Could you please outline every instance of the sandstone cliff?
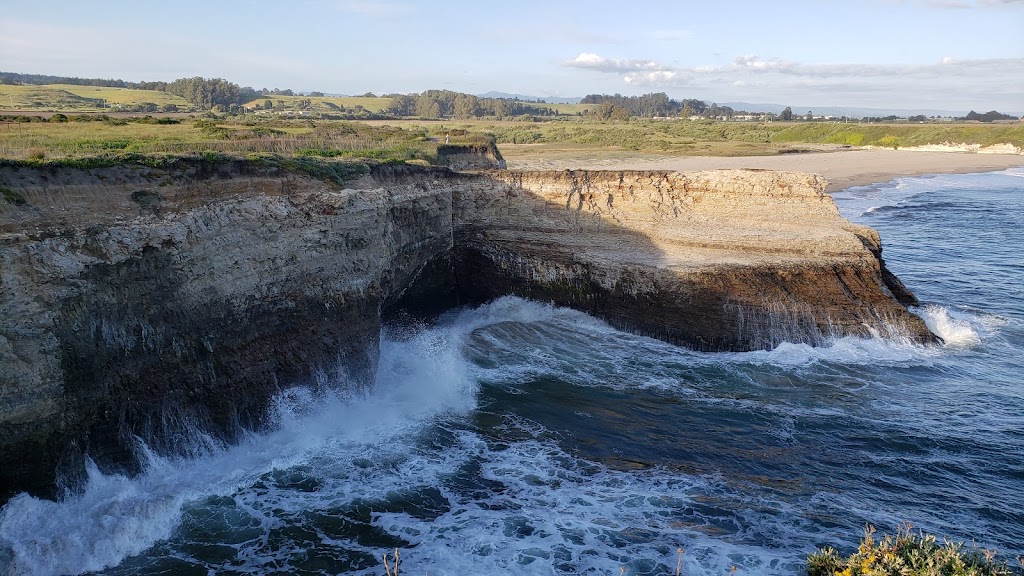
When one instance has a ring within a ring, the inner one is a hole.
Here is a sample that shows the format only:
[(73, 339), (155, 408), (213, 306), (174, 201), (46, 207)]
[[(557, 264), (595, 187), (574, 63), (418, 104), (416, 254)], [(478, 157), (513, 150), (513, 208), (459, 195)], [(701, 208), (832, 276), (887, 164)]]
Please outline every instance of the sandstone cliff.
[(20, 202), (0, 202), (0, 497), (13, 490), (52, 491), (55, 471), (73, 478), (86, 452), (106, 466), (132, 467), (132, 438), (138, 435), (159, 446), (181, 422), (197, 423), (228, 439), (243, 428), (257, 426), (270, 396), (284, 385), (329, 381), (341, 374), (350, 382), (368, 382), (375, 366), (381, 318), (395, 310), (423, 311), (515, 293), (587, 310), (621, 327), (703, 349), (751, 349), (774, 345), (782, 339), (818, 342), (830, 335), (897, 331), (924, 342), (933, 337), (898, 301), (913, 298), (882, 265), (878, 235), (841, 219), (819, 178), (807, 174), (734, 171), (695, 173), (496, 173), (466, 176), (438, 169), (383, 166), (344, 186), (242, 161), (211, 166), (185, 162), (166, 168), (130, 166), (84, 170), (9, 166), (0, 168), (0, 185)]
[(688, 173), (644, 172), (567, 172), (500, 173), (494, 177), (502, 185), (487, 193), (457, 188), (455, 259), (461, 295), (480, 301), (510, 292), (585, 310), (623, 328), (702, 350), (745, 350), (772, 347), (785, 340), (821, 344), (833, 336), (881, 334), (928, 340), (932, 338), (920, 319), (908, 313), (903, 305), (914, 303), (914, 297), (884, 266), (877, 232), (842, 219), (832, 199), (822, 193), (826, 183), (815, 175), (787, 172), (726, 170)]
[(0, 204), (0, 491), (52, 486), (56, 462), (73, 475), (85, 451), (108, 464), (132, 465), (131, 436), (139, 435), (154, 443), (175, 433), (175, 423), (195, 422), (229, 437), (242, 426), (256, 426), (269, 397), (282, 386), (329, 377), (344, 369), (352, 379), (366, 381), (374, 369), (382, 305), (413, 278), (419, 265), (451, 249), (451, 194), (447, 171), (418, 170), (415, 182), (382, 184), (368, 176), (344, 188), (278, 170), (264, 170), (240, 163), (212, 170), (188, 164), (170, 171), (137, 166), (90, 170), (4, 169), (1, 184), (24, 198), (25, 205)]

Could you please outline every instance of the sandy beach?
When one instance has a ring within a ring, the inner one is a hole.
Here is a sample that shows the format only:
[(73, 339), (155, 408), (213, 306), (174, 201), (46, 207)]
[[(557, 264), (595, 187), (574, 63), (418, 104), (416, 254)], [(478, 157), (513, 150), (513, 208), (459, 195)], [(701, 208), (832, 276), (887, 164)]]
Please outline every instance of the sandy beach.
[(905, 150), (859, 149), (766, 156), (730, 157), (676, 157), (621, 153), (602, 154), (587, 153), (576, 156), (559, 154), (525, 154), (518, 150), (511, 151), (506, 158), (510, 170), (553, 170), (576, 169), (609, 170), (668, 170), (687, 171), (726, 168), (745, 168), (801, 171), (820, 174), (830, 182), (827, 191), (831, 192), (854, 186), (888, 181), (896, 177), (925, 174), (985, 172), (1024, 166), (1024, 156), (1009, 154), (988, 154)]

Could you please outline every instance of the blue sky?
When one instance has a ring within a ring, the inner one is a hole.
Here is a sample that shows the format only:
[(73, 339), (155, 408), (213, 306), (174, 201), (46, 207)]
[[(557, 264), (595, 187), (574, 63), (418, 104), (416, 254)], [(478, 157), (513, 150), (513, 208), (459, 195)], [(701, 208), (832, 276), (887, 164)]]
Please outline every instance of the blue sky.
[(223, 77), (245, 86), (350, 93), (414, 92), (437, 87), (479, 94), (491, 90), (547, 96), (580, 96), (591, 93), (639, 94), (661, 90), (676, 98), (807, 105), (1024, 111), (1024, 0), (881, 0), (741, 2), (591, 1), (433, 2), (410, 0), (175, 1), (171, 2), (4, 0), (0, 26), (0, 71), (146, 80), (170, 80), (185, 76)]

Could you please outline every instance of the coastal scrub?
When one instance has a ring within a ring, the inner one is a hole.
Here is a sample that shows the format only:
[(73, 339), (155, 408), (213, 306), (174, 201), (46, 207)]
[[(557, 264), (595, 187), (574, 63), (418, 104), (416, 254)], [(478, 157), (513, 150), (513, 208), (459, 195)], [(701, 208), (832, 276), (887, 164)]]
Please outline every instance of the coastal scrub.
[(963, 544), (945, 540), (940, 543), (935, 536), (921, 532), (913, 533), (910, 524), (898, 528), (896, 535), (884, 535), (881, 540), (875, 540), (875, 529), (869, 526), (856, 552), (843, 559), (832, 547), (824, 547), (807, 557), (807, 576), (929, 576), (938, 575), (961, 576), (1010, 576), (1015, 573), (1005, 562), (997, 561), (993, 551), (968, 549)]

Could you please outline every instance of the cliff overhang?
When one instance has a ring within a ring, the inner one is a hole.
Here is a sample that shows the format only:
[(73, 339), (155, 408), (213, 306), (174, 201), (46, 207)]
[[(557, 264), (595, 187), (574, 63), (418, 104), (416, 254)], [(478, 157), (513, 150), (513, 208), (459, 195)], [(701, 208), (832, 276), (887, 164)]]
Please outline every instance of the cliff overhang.
[(395, 314), (426, 314), (511, 293), (589, 311), (618, 327), (704, 350), (750, 350), (793, 340), (822, 344), (840, 335), (894, 334), (921, 342), (935, 341), (921, 320), (904, 308), (914, 298), (884, 266), (878, 234), (842, 219), (819, 177), (807, 174), (745, 171), (669, 172), (493, 172), (470, 174), (402, 165), (379, 165), (347, 172), (345, 179), (316, 177), (320, 173), (257, 162), (235, 161), (223, 163), (130, 164), (76, 168), (7, 164), (0, 173), (0, 311), (0, 497), (17, 489), (53, 494), (55, 475), (73, 484), (86, 453), (105, 466), (132, 470), (135, 437), (168, 451), (176, 422), (196, 423), (228, 439), (242, 430), (259, 427), (269, 399), (284, 386), (339, 381), (366, 383), (373, 377), (382, 318)]

